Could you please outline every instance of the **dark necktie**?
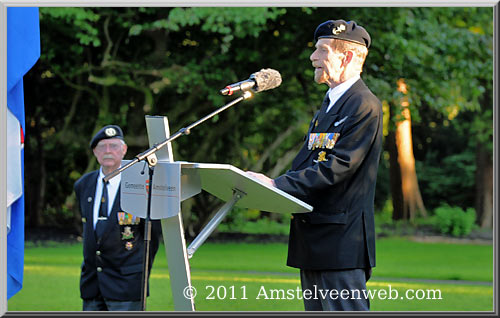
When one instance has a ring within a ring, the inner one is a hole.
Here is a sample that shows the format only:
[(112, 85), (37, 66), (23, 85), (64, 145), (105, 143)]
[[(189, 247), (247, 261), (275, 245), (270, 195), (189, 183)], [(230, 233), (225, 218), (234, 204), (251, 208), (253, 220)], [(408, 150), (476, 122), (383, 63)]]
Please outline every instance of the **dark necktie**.
[(325, 96), (319, 111), (317, 111), (310, 124), (308, 131), (304, 137), (305, 142), (297, 155), (292, 162), (292, 170), (297, 169), (302, 162), (307, 159), (308, 156), (311, 152), (308, 146), (311, 131), (312, 132), (318, 126), (319, 122), (323, 119), (326, 114), (326, 109), (330, 102), (329, 96), (328, 92)]
[(96, 238), (100, 238), (104, 232), (104, 229), (107, 223), (108, 213), (108, 195), (107, 186), (110, 182), (104, 182), (103, 180), (103, 188), (100, 206), (99, 209), (98, 219), (96, 225), (95, 231), (96, 235)]
[(309, 135), (312, 131), (324, 117), (326, 114), (326, 109), (330, 103), (329, 94), (326, 94), (326, 95), (319, 110), (314, 117), (312, 122), (306, 135), (306, 145), (307, 143), (307, 138), (309, 138)]
[(317, 120), (318, 122), (322, 119), (323, 119), (326, 114), (326, 111), (328, 107), (330, 102), (329, 95), (328, 93), (327, 93), (324, 99), (321, 107), (319, 111)]

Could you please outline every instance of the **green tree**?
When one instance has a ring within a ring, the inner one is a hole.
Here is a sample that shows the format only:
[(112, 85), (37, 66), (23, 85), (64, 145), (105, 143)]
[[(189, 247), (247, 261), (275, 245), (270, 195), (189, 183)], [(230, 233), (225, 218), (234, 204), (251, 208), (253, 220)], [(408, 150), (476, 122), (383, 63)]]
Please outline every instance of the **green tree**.
[[(395, 219), (415, 217), (417, 211), (425, 211), (418, 187), (412, 152), (401, 153), (402, 146), (411, 144), (411, 122), (420, 122), (420, 108), (426, 105), (442, 114), (450, 122), (462, 111), (468, 111), (476, 117), (485, 120), (483, 125), (473, 125), (472, 130), (478, 132), (476, 136), (486, 142), (491, 141), (492, 127), (491, 109), (492, 73), (492, 41), (493, 21), (491, 8), (407, 8), (385, 10), (385, 20), (390, 22), (373, 29), (374, 42), (369, 66), (374, 73), (369, 74), (372, 86), (387, 103), (390, 119), (386, 147), (390, 154), (391, 188)], [(411, 179), (407, 188), (403, 176), (408, 173)], [(477, 180), (479, 186), (483, 186), (488, 179)]]
[[(327, 88), (313, 83), (313, 71), (309, 59), (313, 49), (313, 31), (320, 22), (334, 18), (358, 21), (370, 31), (373, 42), (362, 77), (385, 105), (386, 121), (386, 154), (390, 152), (391, 172), (398, 171), (396, 150), (390, 148), (403, 108), (402, 101), (408, 103), (412, 123), (424, 128), (420, 113), (423, 108), (431, 109), (431, 123), (449, 123), (464, 135), (474, 136), (477, 141), (477, 206), (483, 205), (486, 216), (490, 176), (487, 161), (491, 162), (492, 117), (492, 10), (488, 8), (322, 8), (278, 8), (252, 7), (214, 8), (206, 7), (180, 8), (49, 7), (40, 9), (42, 56), (25, 83), (27, 112), (26, 164), (27, 218), (30, 226), (58, 225), (78, 228), (80, 223), (74, 204), (73, 183), (84, 173), (98, 167), (88, 146), (90, 137), (103, 125), (113, 123), (123, 126), (129, 148), (128, 158), (148, 148), (144, 115), (165, 115), (169, 119), (171, 131), (177, 131), (231, 100), (217, 92), (226, 85), (246, 78), (262, 68), (273, 68), (280, 71), (284, 83), (277, 89), (259, 94), (194, 129), (190, 135), (176, 140), (173, 146), (175, 160), (229, 163), (241, 168), (263, 172), (274, 177), (285, 171), (301, 145), (310, 118), (318, 108)], [(212, 196), (203, 193), (183, 203), (183, 214), (188, 235), (194, 236), (221, 202)], [(379, 207), (386, 200), (389, 177), (379, 176), (377, 199)], [(395, 216), (402, 215), (401, 187), (392, 185)], [(414, 150), (422, 159), (433, 152), (432, 143), (425, 143), (424, 149), (418, 149), (419, 141)], [(383, 155), (380, 173), (387, 172), (387, 156)], [(406, 85), (406, 93), (398, 90), (398, 81)], [(458, 162), (450, 159), (446, 164), (446, 170)], [(456, 120), (469, 115), (471, 120)]]
[[(73, 182), (84, 173), (97, 168), (87, 141), (104, 124), (115, 123), (125, 127), (130, 157), (148, 147), (144, 126), (144, 114), (168, 115), (173, 131), (204, 115), (225, 101), (214, 88), (239, 78), (239, 74), (227, 71), (227, 66), (242, 60), (257, 59), (250, 51), (241, 50), (239, 55), (226, 54), (235, 41), (245, 39), (254, 40), (266, 27), (266, 23), (281, 14), (280, 9), (267, 8), (41, 8), (42, 57), (32, 78), (32, 96), (37, 96), (29, 103), (28, 116), (30, 140), (27, 149), (27, 164), (29, 172), (29, 192), (33, 193), (28, 208), (31, 226), (51, 224), (62, 210), (68, 222), (79, 223), (78, 216), (72, 217), (74, 209), (74, 198), (71, 191)], [(239, 147), (235, 147), (241, 136), (235, 128), (240, 118), (224, 114), (213, 120), (212, 126), (218, 121), (217, 128), (205, 126), (199, 128), (186, 140), (179, 140), (174, 148), (177, 158), (195, 161), (228, 161), (239, 156)], [(206, 219), (206, 215), (217, 202), (203, 194), (198, 200), (203, 209), (195, 214), (197, 227)], [(50, 198), (45, 194), (54, 193)], [(60, 224), (66, 223), (59, 219)]]

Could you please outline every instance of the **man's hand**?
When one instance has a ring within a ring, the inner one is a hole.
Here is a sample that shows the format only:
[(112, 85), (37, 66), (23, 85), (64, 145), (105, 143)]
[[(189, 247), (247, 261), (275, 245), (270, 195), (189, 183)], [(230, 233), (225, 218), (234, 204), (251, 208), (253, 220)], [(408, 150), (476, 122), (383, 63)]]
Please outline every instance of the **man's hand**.
[(274, 180), (270, 178), (263, 174), (250, 171), (247, 171), (246, 174), (253, 178), (257, 179), (262, 182), (270, 186), (276, 187)]

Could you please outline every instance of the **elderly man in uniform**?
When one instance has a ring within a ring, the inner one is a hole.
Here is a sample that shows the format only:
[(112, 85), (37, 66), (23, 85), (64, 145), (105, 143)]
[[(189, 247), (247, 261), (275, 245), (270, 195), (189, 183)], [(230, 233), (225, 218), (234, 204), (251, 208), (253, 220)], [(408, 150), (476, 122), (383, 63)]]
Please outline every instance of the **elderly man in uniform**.
[(315, 82), (329, 87), (320, 109), (312, 119), (302, 148), (294, 159), (290, 170), (273, 180), (259, 173), (247, 172), (252, 176), (278, 188), (313, 206), (313, 212), (292, 215), (289, 242), (287, 265), (300, 269), (302, 291), (310, 290), (313, 297), (304, 297), (305, 309), (330, 311), (339, 310), (357, 311), (369, 309), (369, 300), (363, 293), (375, 262), (374, 203), (375, 186), (382, 143), (382, 109), (380, 101), (368, 88), (360, 77), (371, 39), (367, 31), (354, 21), (330, 20), (319, 25), (314, 32), (315, 50), (309, 57), (315, 70), (314, 77)]
[[(118, 168), (127, 151), (127, 146), (124, 141), (122, 129), (115, 125), (108, 125), (99, 130), (91, 140), (90, 145), (96, 158), (100, 165), (100, 169), (86, 174), (75, 182), (74, 188), (82, 218), (83, 228), (83, 254), (84, 258), (81, 271), (80, 290), (84, 311), (137, 311), (142, 309), (141, 295), (143, 287), (142, 280), (144, 249), (144, 221), (132, 214), (122, 211), (120, 207), (120, 174), (109, 180), (106, 185), (103, 180), (104, 176)], [(158, 248), (161, 226), (158, 221), (152, 221), (152, 232), (149, 257), (148, 279), (156, 252)]]

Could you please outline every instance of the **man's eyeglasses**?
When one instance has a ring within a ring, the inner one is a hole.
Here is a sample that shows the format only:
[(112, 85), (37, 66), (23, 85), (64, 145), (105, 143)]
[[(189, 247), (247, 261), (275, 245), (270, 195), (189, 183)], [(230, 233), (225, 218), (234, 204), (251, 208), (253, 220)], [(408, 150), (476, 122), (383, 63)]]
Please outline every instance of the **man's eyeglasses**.
[(117, 144), (114, 143), (110, 144), (100, 144), (96, 146), (96, 150), (100, 152), (102, 152), (106, 151), (108, 147), (112, 151), (116, 151), (120, 149), (121, 145), (122, 144)]

